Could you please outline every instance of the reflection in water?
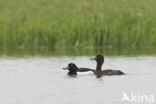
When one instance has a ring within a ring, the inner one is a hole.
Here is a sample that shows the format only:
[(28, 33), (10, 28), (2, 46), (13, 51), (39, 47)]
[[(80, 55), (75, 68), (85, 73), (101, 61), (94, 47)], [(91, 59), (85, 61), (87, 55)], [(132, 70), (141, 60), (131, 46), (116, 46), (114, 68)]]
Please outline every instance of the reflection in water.
[(96, 74), (96, 78), (101, 78), (103, 76), (100, 74)]
[(130, 56), (147, 55), (156, 55), (156, 48), (134, 48), (124, 49), (108, 48), (63, 48), (49, 49), (45, 48), (35, 49), (17, 49), (11, 48), (13, 49), (0, 49), (1, 50), (0, 52), (0, 56), (28, 56), (26, 55), (31, 56), (87, 56), (85, 55), (90, 56), (94, 56), (99, 53), (101, 53), (105, 56), (120, 56), (118, 55)]

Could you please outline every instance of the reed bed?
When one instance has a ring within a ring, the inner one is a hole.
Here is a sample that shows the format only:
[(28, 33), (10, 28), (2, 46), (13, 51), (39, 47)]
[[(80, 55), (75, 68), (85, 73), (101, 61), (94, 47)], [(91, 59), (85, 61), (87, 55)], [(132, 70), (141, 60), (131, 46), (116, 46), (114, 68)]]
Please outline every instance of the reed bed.
[(145, 47), (156, 47), (156, 5), (155, 7), (156, 1), (154, 0), (140, 0), (142, 1), (134, 0), (32, 0), (0, 0), (0, 48), (5, 50), (13, 48), (33, 49), (44, 48), (77, 48), (81, 47), (82, 48), (105, 47), (122, 48)]

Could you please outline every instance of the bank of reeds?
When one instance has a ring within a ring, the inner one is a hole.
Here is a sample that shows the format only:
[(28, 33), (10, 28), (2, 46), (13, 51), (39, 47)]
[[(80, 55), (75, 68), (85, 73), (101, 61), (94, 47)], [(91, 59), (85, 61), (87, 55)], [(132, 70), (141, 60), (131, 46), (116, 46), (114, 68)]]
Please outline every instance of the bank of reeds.
[(155, 7), (156, 1), (154, 0), (143, 0), (139, 1), (135, 0), (33, 0), (1, 0), (0, 3), (0, 49), (17, 48), (22, 48), (26, 49), (37, 48), (51, 48), (74, 47), (80, 47), (84, 48), (95, 47), (112, 47), (119, 48), (142, 47), (155, 47), (156, 45), (156, 5)]

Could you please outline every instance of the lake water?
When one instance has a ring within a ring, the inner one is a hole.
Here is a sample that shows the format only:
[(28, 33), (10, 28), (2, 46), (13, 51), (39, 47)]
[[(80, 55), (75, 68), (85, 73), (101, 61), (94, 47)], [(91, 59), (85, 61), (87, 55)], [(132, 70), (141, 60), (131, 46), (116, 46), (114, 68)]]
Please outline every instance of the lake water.
[[(155, 99), (156, 95), (156, 57), (154, 56), (125, 57), (105, 57), (105, 62), (102, 69), (108, 68), (121, 70), (128, 74), (121, 76), (104, 76), (100, 78), (96, 78), (91, 72), (78, 73), (77, 77), (69, 77), (66, 70), (62, 70), (62, 67), (66, 67), (68, 63), (72, 62), (77, 64), (77, 66), (95, 68), (96, 64), (94, 61), (88, 60), (93, 56), (78, 56), (76, 57), (28, 57), (24, 58), (6, 57), (1, 57), (0, 60), (0, 104), (132, 104), (132, 101), (121, 100), (123, 98), (123, 94), (125, 94), (132, 100), (132, 96), (134, 96), (133, 103), (142, 104), (154, 104), (156, 103)], [(137, 100), (146, 94), (146, 98), (150, 99), (150, 101)], [(153, 95), (154, 99), (152, 97)]]

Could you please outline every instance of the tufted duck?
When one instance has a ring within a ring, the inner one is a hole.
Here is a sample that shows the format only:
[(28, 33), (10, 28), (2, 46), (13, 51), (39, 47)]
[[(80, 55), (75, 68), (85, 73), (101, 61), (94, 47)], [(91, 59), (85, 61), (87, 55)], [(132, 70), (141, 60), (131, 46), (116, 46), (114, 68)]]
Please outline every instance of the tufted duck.
[(100, 55), (98, 55), (94, 58), (93, 58), (90, 60), (95, 60), (97, 63), (96, 70), (92, 71), (95, 73), (93, 74), (106, 75), (121, 75), (126, 74), (119, 70), (106, 69), (108, 70), (101, 70), (101, 68), (104, 62), (104, 57), (103, 56), (99, 54)]

